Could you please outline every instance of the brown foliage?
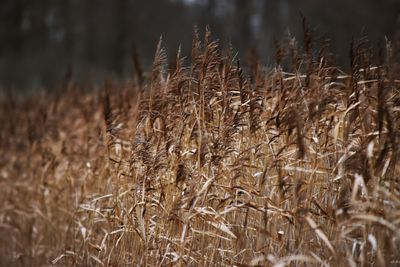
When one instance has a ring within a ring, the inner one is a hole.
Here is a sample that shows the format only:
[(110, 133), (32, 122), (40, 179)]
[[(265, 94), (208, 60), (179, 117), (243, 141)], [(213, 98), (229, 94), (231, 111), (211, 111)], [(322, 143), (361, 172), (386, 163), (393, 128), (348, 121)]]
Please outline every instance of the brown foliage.
[[(277, 66), (269, 70), (261, 66), (253, 51), (250, 75), (231, 52), (221, 53), (217, 42), (211, 40), (211, 32), (207, 29), (203, 43), (195, 30), (191, 64), (186, 67), (179, 51), (169, 72), (161, 39), (156, 52), (152, 74), (144, 75), (135, 54), (136, 79), (122, 84), (107, 82), (102, 93), (79, 91), (70, 81), (68, 90), (60, 94), (19, 98), (11, 94), (1, 95), (0, 166), (0, 237), (0, 265), (33, 266), (50, 264), (87, 266), (102, 265), (216, 265), (229, 266), (303, 264), (339, 266), (357, 264), (395, 265), (399, 261), (400, 223), (400, 169), (397, 161), (400, 124), (399, 94), (400, 82), (390, 70), (396, 65), (392, 60), (375, 66), (363, 44), (352, 45), (352, 70), (349, 75), (332, 65), (325, 48), (313, 55), (313, 40), (305, 22), (305, 54), (292, 38), (278, 45)], [(293, 73), (285, 72), (283, 64), (290, 61)]]

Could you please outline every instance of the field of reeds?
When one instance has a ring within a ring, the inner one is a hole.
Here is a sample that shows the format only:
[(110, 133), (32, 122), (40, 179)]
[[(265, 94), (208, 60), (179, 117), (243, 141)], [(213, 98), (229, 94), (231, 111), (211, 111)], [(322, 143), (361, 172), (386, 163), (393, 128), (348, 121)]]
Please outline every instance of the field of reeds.
[(23, 97), (9, 90), (2, 90), (0, 111), (0, 266), (317, 266), (400, 266), (400, 169), (399, 156), (400, 108), (399, 51), (389, 41), (375, 52), (364, 39), (353, 41), (350, 51), (351, 71), (345, 72), (336, 67), (326, 43), (314, 41), (305, 29), (304, 42), (300, 46), (293, 37), (277, 43), (276, 66), (271, 68), (262, 67), (254, 51), (245, 61), (239, 61), (233, 49), (220, 49), (218, 42), (213, 40), (208, 30), (203, 38), (195, 34), (190, 60), (182, 58), (180, 52), (169, 62), (160, 42), (157, 48), (152, 71), (148, 74), (143, 72), (137, 55), (132, 58), (136, 69), (133, 79), (125, 81), (108, 81), (100, 88), (81, 88), (68, 77), (60, 89)]

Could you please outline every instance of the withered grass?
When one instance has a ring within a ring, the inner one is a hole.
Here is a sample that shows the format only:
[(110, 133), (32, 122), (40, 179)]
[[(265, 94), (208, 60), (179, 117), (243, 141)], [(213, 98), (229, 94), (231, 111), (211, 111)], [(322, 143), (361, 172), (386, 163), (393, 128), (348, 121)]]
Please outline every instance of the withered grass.
[(388, 42), (379, 55), (374, 55), (365, 40), (354, 41), (351, 50), (351, 72), (345, 73), (336, 67), (324, 43), (319, 49), (306, 29), (302, 50), (293, 38), (277, 43), (276, 68), (263, 68), (253, 50), (248, 63), (239, 62), (232, 50), (221, 51), (218, 42), (212, 40), (209, 30), (202, 39), (196, 32), (193, 43), (191, 61), (183, 59), (179, 51), (169, 66), (160, 40), (150, 76), (142, 72), (137, 53), (132, 57), (136, 68), (135, 78), (124, 82), (109, 81), (99, 90), (83, 90), (67, 79), (62, 92), (23, 97), (6, 90), (1, 97), (0, 128), (0, 266), (7, 266), (339, 266), (398, 266), (400, 262), (400, 180), (399, 147), (400, 115), (400, 82), (398, 78), (398, 50)]

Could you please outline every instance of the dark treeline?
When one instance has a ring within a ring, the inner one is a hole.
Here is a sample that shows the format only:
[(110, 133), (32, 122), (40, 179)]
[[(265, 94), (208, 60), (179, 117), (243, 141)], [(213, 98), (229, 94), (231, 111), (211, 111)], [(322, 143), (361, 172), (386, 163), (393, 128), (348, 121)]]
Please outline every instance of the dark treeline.
[(344, 68), (348, 66), (347, 58), (352, 37), (365, 32), (373, 44), (383, 41), (385, 36), (391, 39), (395, 38), (400, 10), (400, 1), (396, 0), (342, 0), (330, 1), (308, 0), (197, 0), (120, 0), (116, 1), (102, 0), (44, 0), (38, 1), (16, 0), (2, 0), (0, 4), (0, 82), (3, 86), (21, 88), (30, 88), (46, 86), (53, 86), (61, 81), (68, 70), (72, 70), (75, 79), (79, 81), (100, 81), (107, 77), (126, 77), (132, 74), (132, 53), (135, 46), (144, 68), (148, 69), (151, 64), (158, 39), (162, 35), (167, 51), (171, 57), (181, 44), (184, 53), (189, 55), (194, 25), (198, 25), (201, 32), (207, 24), (220, 41), (222, 46), (231, 42), (235, 50), (240, 52), (239, 56), (243, 58), (250, 49), (255, 48), (265, 63), (274, 64), (275, 41), (283, 38), (290, 33), (302, 42), (302, 26), (300, 13), (304, 14), (317, 37), (325, 36), (331, 40), (331, 50), (339, 64)]

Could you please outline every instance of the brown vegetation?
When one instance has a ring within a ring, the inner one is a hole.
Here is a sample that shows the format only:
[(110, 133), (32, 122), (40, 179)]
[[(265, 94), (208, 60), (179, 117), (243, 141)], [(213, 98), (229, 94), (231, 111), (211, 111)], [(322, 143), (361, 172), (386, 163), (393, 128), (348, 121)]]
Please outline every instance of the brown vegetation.
[(157, 49), (152, 72), (147, 81), (136, 54), (133, 59), (138, 70), (133, 80), (122, 84), (107, 82), (102, 90), (83, 91), (68, 80), (62, 92), (21, 98), (12, 93), (3, 93), (1, 98), (0, 129), (0, 266), (46, 265), (73, 266), (167, 265), (216, 266), (308, 266), (312, 265), (353, 266), (359, 265), (396, 266), (400, 260), (400, 166), (398, 162), (400, 119), (400, 82), (395, 76), (398, 67), (395, 48), (389, 42), (376, 58), (363, 40), (352, 43), (352, 71), (348, 74), (341, 72), (333, 63), (325, 45), (318, 50), (306, 29), (304, 51), (291, 39), (277, 44), (277, 66), (270, 71), (259, 64), (254, 52), (246, 70), (230, 50), (222, 53), (207, 31), (202, 42), (196, 33), (193, 43), (191, 64), (186, 65), (179, 52), (168, 70), (165, 54), (160, 43)]

